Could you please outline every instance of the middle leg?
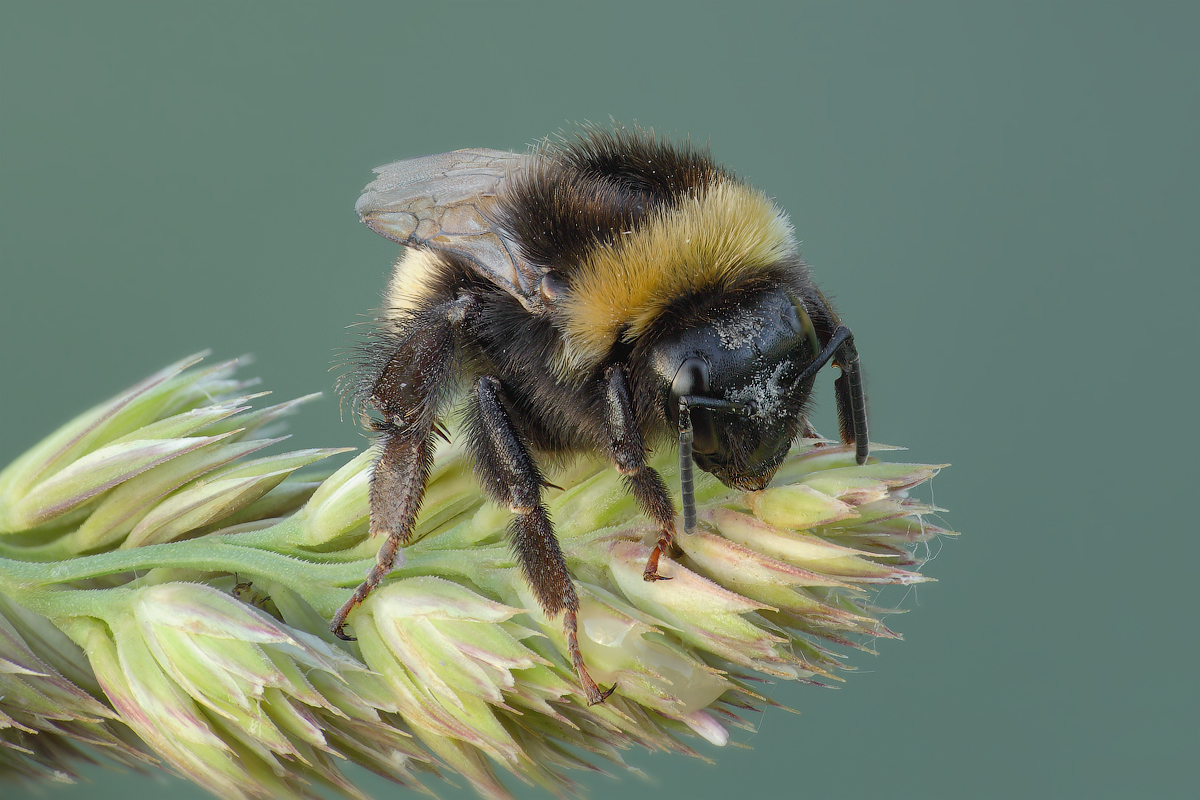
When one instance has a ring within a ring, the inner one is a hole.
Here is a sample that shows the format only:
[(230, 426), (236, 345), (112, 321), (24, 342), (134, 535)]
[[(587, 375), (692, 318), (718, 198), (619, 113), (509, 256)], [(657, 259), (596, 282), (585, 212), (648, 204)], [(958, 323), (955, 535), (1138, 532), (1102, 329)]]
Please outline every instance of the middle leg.
[(469, 439), (475, 460), (476, 471), (484, 488), (497, 503), (507, 506), (516, 514), (510, 529), (513, 546), (526, 578), (546, 615), (553, 616), (562, 613), (569, 654), (588, 703), (594, 705), (606, 699), (614, 689), (602, 691), (588, 674), (578, 643), (578, 619), (579, 601), (563, 555), (540, 495), (544, 481), (526, 446), (514, 428), (503, 402), (503, 390), (499, 380), (491, 376), (478, 378), (474, 391), (474, 407), (467, 417)]

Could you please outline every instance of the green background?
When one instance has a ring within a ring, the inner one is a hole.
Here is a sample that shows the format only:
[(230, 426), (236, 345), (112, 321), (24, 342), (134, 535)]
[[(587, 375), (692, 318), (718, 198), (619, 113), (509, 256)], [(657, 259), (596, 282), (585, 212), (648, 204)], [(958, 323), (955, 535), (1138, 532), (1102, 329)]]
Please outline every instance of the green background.
[[(939, 580), (907, 596), (908, 614), (888, 621), (907, 641), (880, 643), (880, 656), (853, 655), (858, 670), (838, 692), (780, 684), (772, 696), (803, 713), (766, 712), (755, 735), (734, 736), (752, 749), (699, 747), (716, 765), (665, 755), (633, 757), (654, 779), (581, 777), (593, 797), (1195, 797), (1200, 790), (1196, 612), (1197, 274), (1200, 7), (1195, 3), (637, 3), (456, 5), (447, 3), (4, 3), (0, 8), (0, 462), (6, 462), (69, 417), (180, 356), (211, 346), (218, 358), (253, 352), (265, 384), (283, 398), (332, 387), (331, 364), (379, 297), (397, 247), (359, 225), (351, 208), (372, 167), (395, 159), (471, 146), (518, 149), (575, 121), (631, 120), (698, 141), (789, 209), (821, 285), (836, 297), (863, 353), (876, 440), (909, 445), (916, 460), (954, 463), (933, 484), (946, 524), (964, 535), (938, 543), (926, 572)], [(89, 769), (94, 785), (43, 788), (55, 800), (90, 800), (169, 790), (175, 800), (207, 796), (191, 786)], [(296, 447), (364, 444), (328, 394), (292, 423)], [(833, 431), (830, 377), (823, 378), (819, 428)], [(363, 780), (376, 797), (399, 796), (383, 781)]]

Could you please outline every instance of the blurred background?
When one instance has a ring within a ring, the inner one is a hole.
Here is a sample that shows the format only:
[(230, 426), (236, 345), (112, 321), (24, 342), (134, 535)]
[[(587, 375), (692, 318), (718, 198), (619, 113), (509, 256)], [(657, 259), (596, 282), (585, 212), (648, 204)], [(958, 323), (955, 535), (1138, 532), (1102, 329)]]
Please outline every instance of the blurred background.
[[(171, 361), (208, 347), (218, 359), (254, 353), (253, 370), (280, 399), (323, 389), (328, 395), (293, 419), (294, 447), (365, 444), (330, 394), (338, 352), (380, 298), (397, 246), (361, 227), (351, 209), (372, 167), (397, 159), (465, 147), (519, 149), (578, 120), (638, 122), (668, 136), (690, 137), (788, 208), (818, 279), (854, 330), (868, 379), (874, 439), (909, 446), (913, 460), (954, 463), (933, 483), (944, 524), (963, 535), (934, 544), (927, 583), (903, 598), (909, 613), (887, 622), (907, 638), (850, 658), (857, 670), (838, 691), (778, 684), (771, 696), (802, 713), (768, 712), (726, 749), (697, 745), (714, 762), (634, 754), (651, 779), (580, 776), (592, 798), (776, 796), (925, 798), (1197, 796), (1200, 699), (1194, 577), (1200, 562), (1194, 509), (1198, 406), (1197, 223), (1200, 218), (1200, 5), (1194, 2), (826, 3), (449, 3), (4, 3), (0, 15), (0, 464), (6, 463), (62, 422)], [(181, 781), (88, 768), (91, 784), (41, 787), (39, 797), (94, 800), (150, 792), (184, 800), (207, 796)], [(821, 431), (836, 431), (829, 374), (818, 385)], [(388, 783), (364, 775), (363, 787), (378, 798), (399, 796)], [(443, 798), (472, 796), (441, 785)]]

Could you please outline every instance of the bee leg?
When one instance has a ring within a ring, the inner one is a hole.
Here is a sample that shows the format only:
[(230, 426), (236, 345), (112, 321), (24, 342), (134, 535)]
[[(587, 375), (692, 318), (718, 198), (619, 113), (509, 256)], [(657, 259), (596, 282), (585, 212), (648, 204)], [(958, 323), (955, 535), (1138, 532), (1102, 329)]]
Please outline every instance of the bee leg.
[(368, 572), (365, 581), (357, 587), (351, 597), (335, 614), (330, 623), (330, 631), (343, 640), (353, 641), (354, 637), (343, 632), (347, 617), (394, 568), (399, 550), (409, 540), (422, 499), (434, 452), (433, 436), (393, 428), (383, 430), (383, 446), (374, 467), (370, 486), (371, 536), (385, 533), (386, 537), (377, 554), (376, 562)]
[(659, 528), (659, 537), (647, 561), (643, 576), (646, 581), (670, 580), (658, 574), (659, 559), (672, 549), (675, 529), (675, 508), (664, 483), (657, 471), (647, 465), (644, 442), (637, 422), (627, 377), (624, 368), (614, 364), (605, 371), (605, 426), (609, 439), (610, 454), (616, 468), (624, 475), (627, 487), (642, 508)]
[(865, 395), (858, 355), (851, 332), (840, 321), (821, 292), (815, 288), (805, 294), (806, 308), (811, 317), (823, 349), (838, 338), (842, 340), (832, 353), (834, 365), (840, 369), (842, 374), (835, 382), (835, 394), (840, 436), (844, 444), (855, 444), (857, 464), (865, 464), (869, 454), (869, 437)]
[(512, 544), (527, 580), (546, 614), (552, 617), (561, 612), (570, 657), (589, 705), (601, 703), (613, 690), (602, 691), (588, 673), (578, 643), (578, 618), (579, 600), (545, 506), (540, 502), (543, 479), (526, 446), (514, 428), (503, 400), (503, 391), (499, 379), (483, 375), (476, 383), (473, 400), (467, 410), (466, 422), (477, 474), (483, 487), (497, 503), (508, 506), (516, 515), (510, 527)]
[(856, 447), (856, 462), (860, 465), (865, 463), (869, 455), (869, 439), (866, 408), (866, 400), (857, 350), (851, 334), (834, 354), (835, 364), (841, 369), (842, 375), (835, 380), (835, 394), (841, 439), (847, 444), (854, 443)]
[(386, 537), (378, 552), (376, 563), (349, 599), (333, 616), (329, 630), (344, 641), (354, 639), (343, 631), (349, 615), (394, 568), (399, 550), (411, 537), (433, 460), (438, 409), (450, 377), (455, 342), (454, 323), (465, 314), (461, 302), (449, 301), (418, 309), (394, 328), (380, 333), (378, 343), (389, 354), (373, 369), (368, 365), (369, 376), (355, 376), (357, 399), (380, 410), (383, 419), (374, 422), (381, 444), (372, 474), (370, 488), (370, 535)]

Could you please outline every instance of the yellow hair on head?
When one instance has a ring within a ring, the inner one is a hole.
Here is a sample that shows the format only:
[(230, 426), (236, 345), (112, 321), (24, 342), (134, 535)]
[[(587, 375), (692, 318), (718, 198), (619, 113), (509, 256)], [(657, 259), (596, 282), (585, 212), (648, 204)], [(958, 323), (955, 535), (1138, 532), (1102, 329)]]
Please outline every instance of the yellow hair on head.
[(723, 181), (648, 218), (609, 247), (597, 248), (572, 276), (570, 293), (557, 315), (565, 341), (555, 370), (564, 376), (600, 363), (620, 336), (630, 342), (645, 332), (667, 305), (682, 294), (735, 286), (795, 252), (796, 245), (792, 228), (784, 214), (760, 191), (729, 181)]

